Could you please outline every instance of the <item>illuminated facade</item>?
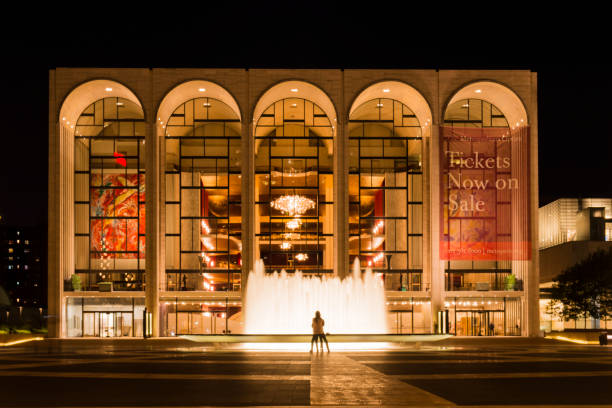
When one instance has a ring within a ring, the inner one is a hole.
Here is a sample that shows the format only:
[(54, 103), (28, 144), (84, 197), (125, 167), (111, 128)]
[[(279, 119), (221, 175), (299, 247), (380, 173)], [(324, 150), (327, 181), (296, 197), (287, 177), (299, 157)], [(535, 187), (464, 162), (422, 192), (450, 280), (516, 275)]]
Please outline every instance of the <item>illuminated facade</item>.
[[(335, 274), (346, 277), (355, 258), (384, 280), (389, 323), (392, 333), (427, 333), (445, 331), (459, 335), (538, 335), (538, 252), (530, 246), (529, 237), (537, 237), (537, 74), (527, 71), (176, 69), (58, 69), (50, 71), (49, 290), (50, 335), (61, 337), (143, 336), (145, 311), (149, 312), (151, 336), (243, 332), (242, 302), (248, 274), (257, 259), (263, 259), (268, 272), (283, 270), (321, 276)], [(485, 188), (475, 205), (482, 206), (493, 193), (493, 214), (479, 208), (453, 210), (454, 197), (463, 194), (467, 178), (511, 186), (519, 181), (528, 198)], [(488, 253), (493, 242), (501, 255), (502, 242), (524, 245), (521, 256), (455, 256), (454, 243), (476, 249), (467, 232), (482, 231)], [(493, 171), (463, 168), (479, 148), (499, 163), (514, 163)], [(470, 143), (457, 171), (452, 149), (467, 138)], [(522, 134), (530, 135), (520, 149), (513, 141)], [(464, 177), (462, 186), (451, 188), (455, 177)]]
[(609, 250), (612, 246), (612, 198), (561, 198), (539, 208), (539, 233), (540, 301), (540, 327), (543, 332), (563, 331), (567, 329), (593, 329), (608, 328), (612, 326), (612, 320), (601, 320), (592, 318), (564, 321), (551, 313), (550, 289), (554, 280), (565, 270), (584, 260), (590, 255), (599, 250)]

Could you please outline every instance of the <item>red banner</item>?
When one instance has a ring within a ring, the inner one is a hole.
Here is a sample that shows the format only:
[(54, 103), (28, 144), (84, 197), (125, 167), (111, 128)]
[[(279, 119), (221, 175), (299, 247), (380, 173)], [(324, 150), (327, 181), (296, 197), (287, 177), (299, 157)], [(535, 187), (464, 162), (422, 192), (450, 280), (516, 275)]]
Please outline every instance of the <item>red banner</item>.
[(530, 258), (531, 246), (529, 234), (529, 169), (529, 127), (523, 127), (512, 130), (505, 128), (472, 128), (440, 127), (440, 169), (441, 197), (440, 260), (526, 260)]

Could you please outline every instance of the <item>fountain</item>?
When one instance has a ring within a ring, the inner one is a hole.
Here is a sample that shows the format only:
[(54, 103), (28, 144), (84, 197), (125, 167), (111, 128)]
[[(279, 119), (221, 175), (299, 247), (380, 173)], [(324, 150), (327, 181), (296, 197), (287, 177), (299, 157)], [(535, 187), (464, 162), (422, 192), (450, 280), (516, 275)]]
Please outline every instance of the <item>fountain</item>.
[(288, 275), (284, 270), (279, 273), (266, 274), (263, 261), (257, 261), (254, 273), (250, 273), (246, 291), (245, 310), (245, 334), (312, 334), (311, 322), (317, 309), (325, 320), (325, 331), (334, 334), (383, 334), (388, 332), (384, 289), (382, 280), (373, 274), (369, 268), (362, 274), (360, 268), (359, 260), (355, 259), (352, 275), (343, 279), (336, 276), (322, 278), (305, 276), (300, 272)]

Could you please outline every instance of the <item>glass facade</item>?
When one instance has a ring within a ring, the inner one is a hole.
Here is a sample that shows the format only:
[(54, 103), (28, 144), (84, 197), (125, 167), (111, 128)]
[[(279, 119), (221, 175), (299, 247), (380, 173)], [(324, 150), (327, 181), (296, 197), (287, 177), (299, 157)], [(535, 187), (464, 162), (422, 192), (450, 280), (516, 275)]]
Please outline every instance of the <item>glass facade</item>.
[(145, 217), (145, 183), (144, 148), (145, 124), (142, 109), (127, 99), (112, 97), (99, 100), (89, 106), (82, 112), (74, 126), (74, 209), (75, 273), (81, 285), (72, 280), (72, 288), (83, 290), (107, 290), (144, 291)]
[(184, 299), (174, 298), (161, 301), (161, 332), (163, 336), (170, 336), (206, 334), (243, 334), (243, 325), (241, 309), (241, 302), (237, 299), (221, 298), (204, 300), (200, 298)]
[(258, 120), (255, 130), (255, 193), (256, 257), (263, 259), (268, 271), (281, 270), (292, 272), (298, 269), (306, 273), (333, 273), (333, 129), (329, 119), (320, 107), (310, 101), (297, 98), (288, 98), (276, 102), (267, 108)]
[(124, 298), (84, 297), (69, 297), (66, 302), (67, 330), (68, 337), (143, 337), (144, 298), (134, 298), (128, 297)]
[(241, 228), (240, 121), (231, 108), (221, 101), (211, 98), (195, 98), (180, 105), (168, 119), (165, 129), (165, 187), (166, 269), (165, 291), (231, 291), (240, 290), (241, 250)]
[(349, 128), (349, 259), (351, 263), (358, 256), (363, 268), (370, 267), (384, 276), (386, 290), (405, 291), (426, 291), (422, 280), (423, 260), (423, 165), (422, 128), (415, 114), (406, 105), (391, 99), (375, 99), (362, 104), (350, 115)]
[[(527, 279), (532, 264), (500, 260), (443, 261), (437, 243), (439, 231), (432, 231), (438, 216), (444, 229), (445, 192), (434, 152), (449, 150), (442, 133), (449, 128), (487, 128), (510, 129), (509, 122), (523, 122), (511, 108), (502, 113), (485, 87), (458, 91), (447, 108), (435, 107), (417, 89), (398, 81), (384, 81), (346, 95), (345, 106), (339, 106), (336, 92), (295, 80), (270, 85), (261, 95), (242, 94), (205, 80), (187, 81), (175, 86), (156, 102), (152, 116), (138, 104), (138, 95), (117, 85), (102, 88), (59, 112), (59, 130), (50, 140), (62, 140), (57, 151), (73, 137), (72, 164), (58, 164), (70, 192), (53, 185), (59, 216), (49, 212), (62, 236), (75, 244), (54, 243), (58, 259), (50, 260), (67, 290), (56, 308), (68, 319), (62, 335), (92, 337), (142, 336), (145, 287), (145, 224), (153, 223), (148, 233), (161, 232), (160, 241), (149, 241), (160, 253), (149, 253), (147, 274), (159, 273), (156, 297), (147, 298), (153, 321), (158, 335), (244, 333), (245, 278), (257, 260), (263, 260), (267, 273), (284, 270), (319, 277), (348, 272), (358, 257), (361, 269), (372, 268), (375, 279), (383, 279), (389, 332), (403, 334), (430, 333), (437, 330), (441, 301), (451, 334), (471, 336), (523, 335), (527, 302), (523, 279)], [(496, 209), (511, 205), (501, 194), (493, 201)], [(443, 123), (437, 123), (431, 112), (444, 112)], [(156, 213), (145, 217), (145, 198)], [(160, 147), (145, 152), (152, 139)], [(150, 185), (151, 195), (146, 197), (145, 182)], [(346, 167), (348, 174), (337, 173)], [(112, 297), (106, 291), (119, 292)]]

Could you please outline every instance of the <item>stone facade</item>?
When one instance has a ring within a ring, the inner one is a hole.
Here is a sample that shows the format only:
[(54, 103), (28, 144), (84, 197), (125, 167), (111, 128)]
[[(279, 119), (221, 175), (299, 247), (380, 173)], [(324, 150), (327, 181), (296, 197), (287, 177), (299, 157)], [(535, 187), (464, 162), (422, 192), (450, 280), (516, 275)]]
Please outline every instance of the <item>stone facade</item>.
[[(348, 274), (348, 161), (345, 153), (348, 148), (348, 118), (353, 104), (361, 93), (384, 81), (393, 81), (407, 85), (417, 91), (425, 100), (431, 116), (431, 130), (424, 134), (424, 146), (423, 279), (430, 284), (430, 292), (422, 295), (432, 301), (430, 327), (434, 330), (437, 312), (452, 293), (445, 292), (443, 266), (439, 259), (438, 232), (440, 227), (438, 213), (440, 190), (437, 181), (439, 177), (438, 125), (442, 124), (445, 110), (454, 95), (469, 84), (481, 81), (502, 85), (518, 97), (526, 114), (525, 120), (531, 128), (530, 169), (530, 236), (537, 237), (538, 184), (537, 149), (537, 74), (530, 71), (444, 70), (234, 69), (136, 69), (58, 68), (50, 71), (49, 133), (49, 314), (57, 317), (49, 320), (49, 335), (57, 337), (64, 337), (66, 295), (62, 282), (74, 272), (73, 217), (73, 136), (62, 120), (63, 115), (70, 115), (75, 121), (81, 110), (97, 99), (109, 96), (132, 97), (142, 106), (146, 123), (146, 211), (147, 215), (146, 236), (146, 293), (141, 293), (153, 318), (152, 335), (159, 336), (160, 299), (164, 297), (164, 227), (165, 221), (164, 198), (164, 146), (160, 112), (167, 97), (177, 98), (175, 106), (194, 96), (189, 94), (171, 94), (179, 85), (193, 81), (205, 81), (226, 90), (238, 108), (242, 125), (242, 268), (243, 282), (254, 264), (254, 155), (253, 122), (258, 101), (285, 81), (298, 81), (311, 87), (331, 101), (337, 123), (334, 137), (334, 169), (334, 237), (335, 271), (341, 276)], [(539, 333), (538, 310), (538, 249), (534, 246), (530, 260), (526, 262), (527, 275), (523, 291), (519, 294), (523, 303), (521, 335), (534, 337)], [(112, 90), (82, 88), (92, 81), (99, 81), (100, 85)], [(455, 295), (481, 297), (483, 293), (461, 293)], [(504, 297), (503, 293), (490, 292), (489, 297)], [(277, 99), (292, 96), (279, 94)]]

